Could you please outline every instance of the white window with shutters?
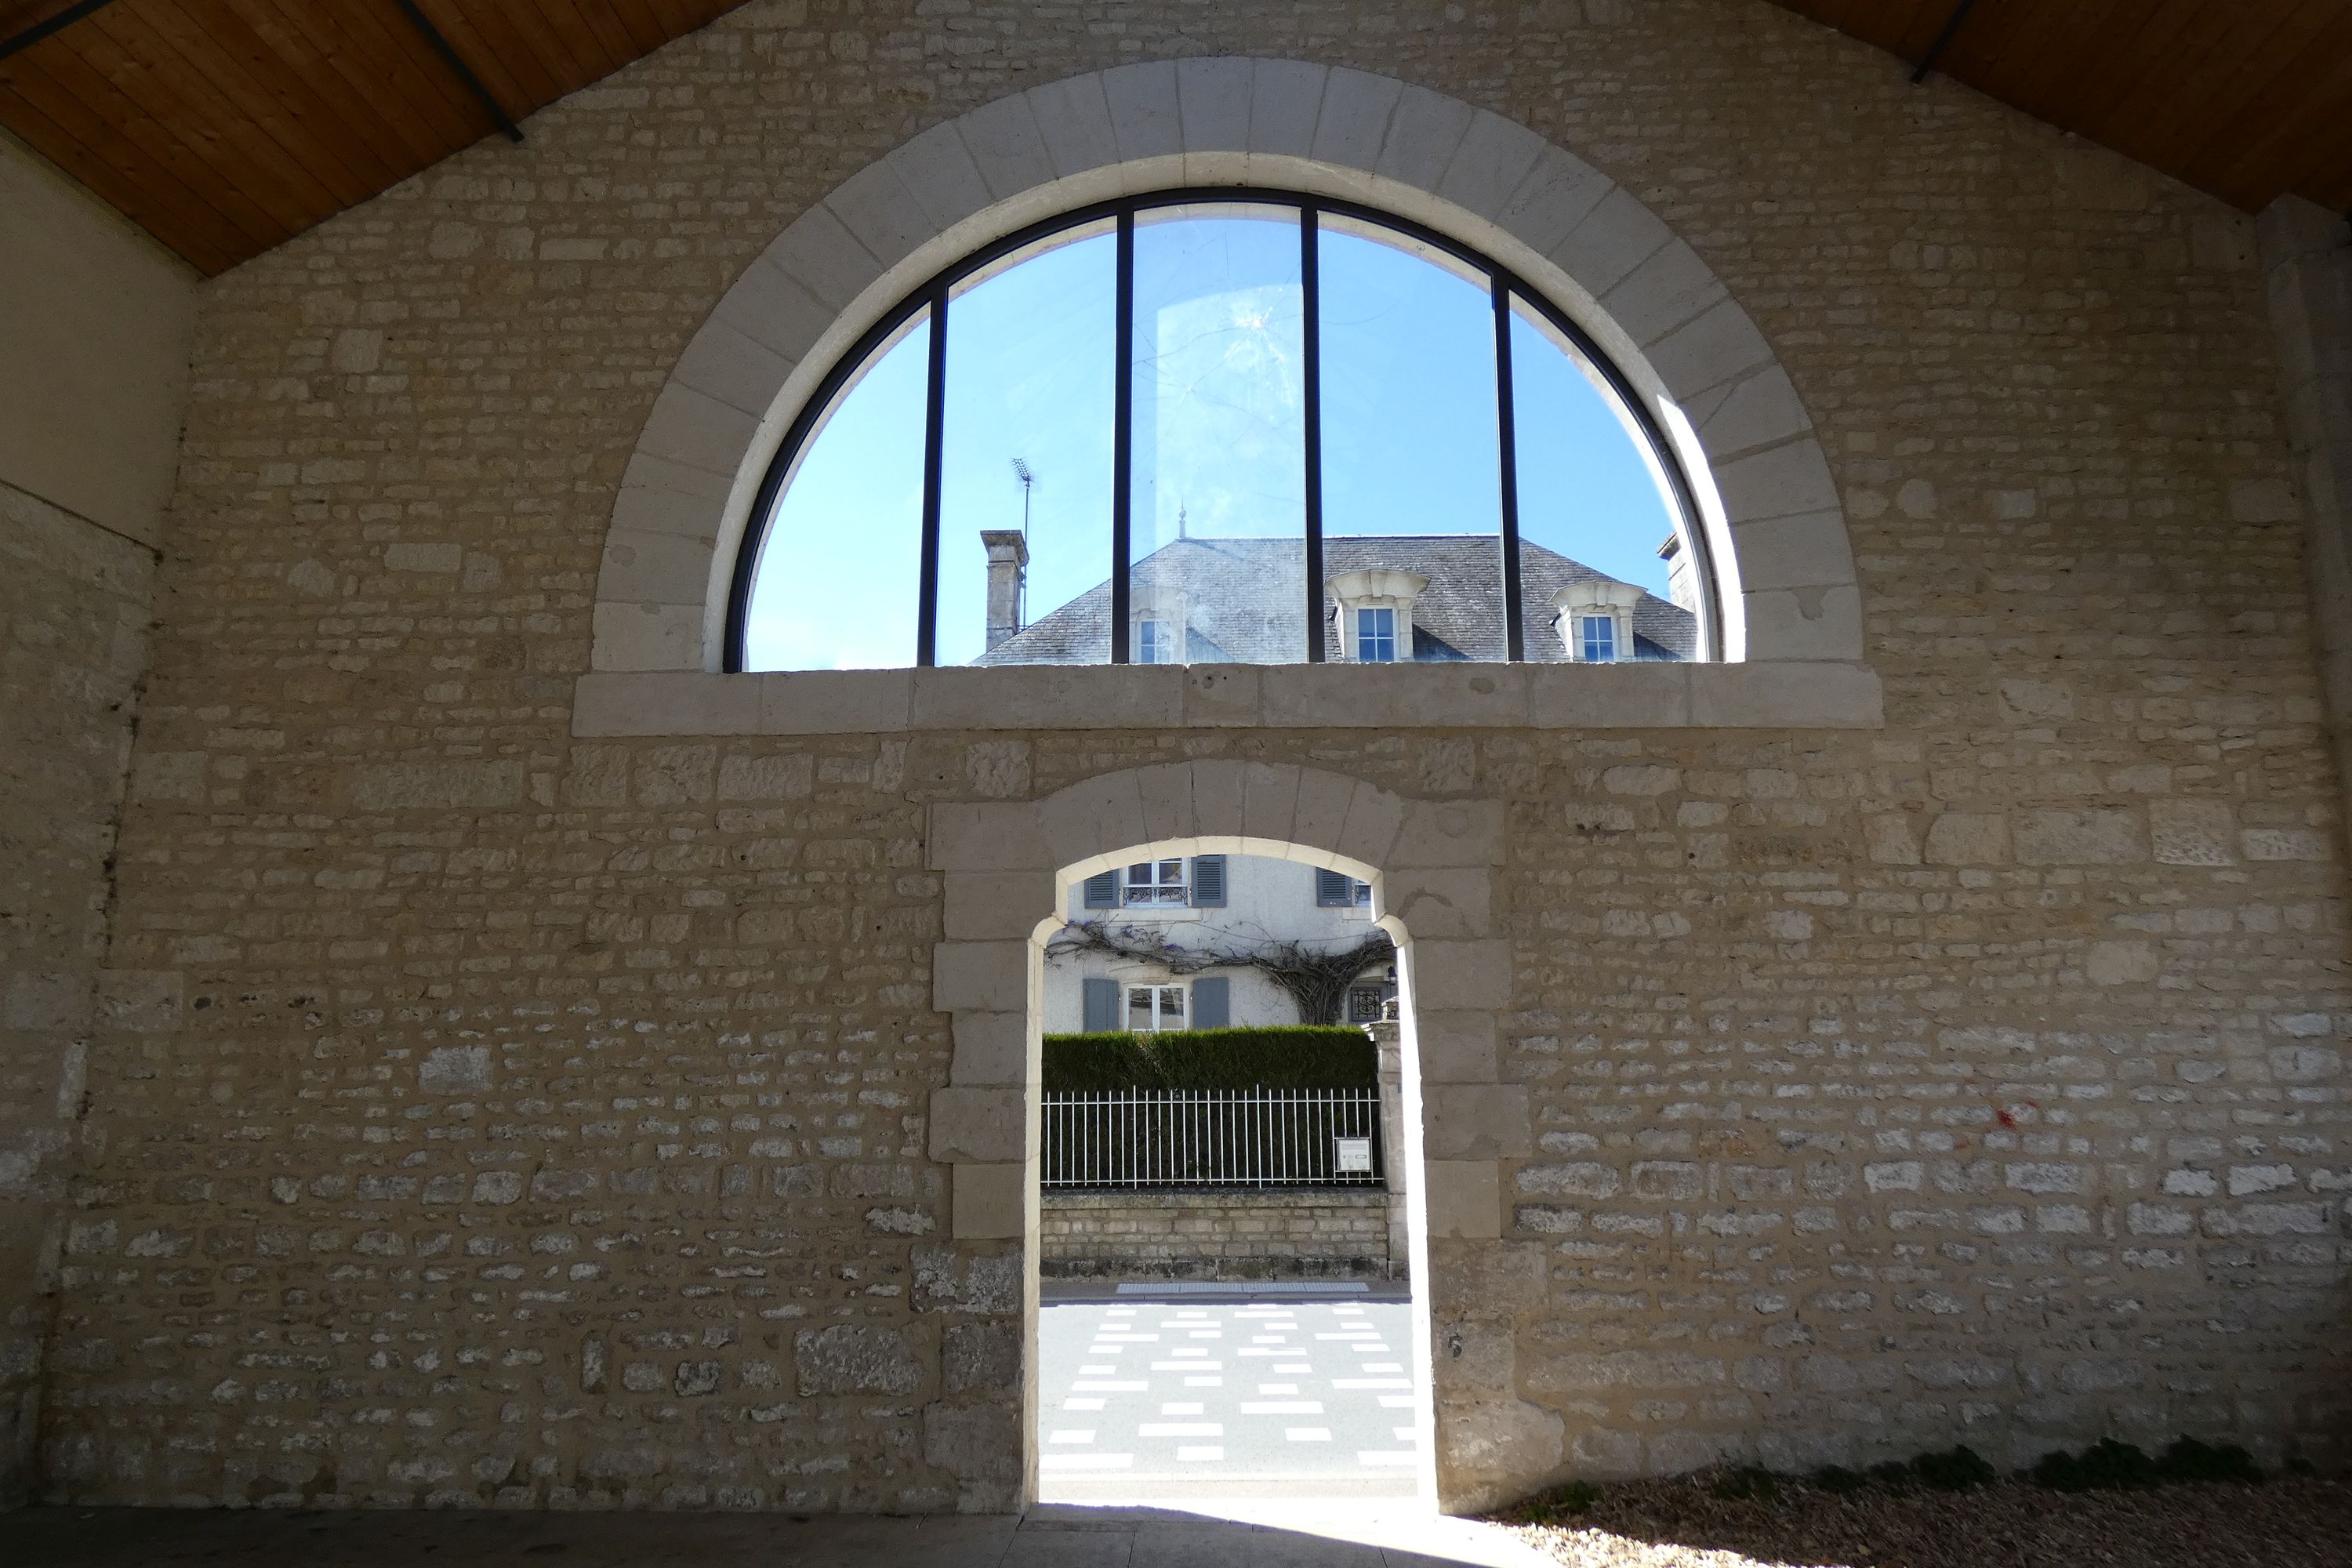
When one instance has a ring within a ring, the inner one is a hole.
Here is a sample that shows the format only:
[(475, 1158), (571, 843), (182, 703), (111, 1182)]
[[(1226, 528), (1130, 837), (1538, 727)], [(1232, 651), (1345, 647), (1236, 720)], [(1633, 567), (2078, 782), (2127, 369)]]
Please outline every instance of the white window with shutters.
[(1134, 863), (1088, 878), (1082, 884), (1076, 900), (1079, 919), (1087, 911), (1117, 910), (1131, 912), (1161, 910), (1224, 908), (1227, 902), (1227, 856), (1218, 855), (1191, 858), (1163, 858)]
[(1126, 988), (1127, 1014), (1124, 1026), (1130, 1032), (1140, 1033), (1185, 1029), (1189, 1027), (1188, 987), (1181, 982), (1139, 984), (1129, 984)]
[(1370, 900), (1370, 882), (1356, 879), (1342, 872), (1325, 869), (1317, 869), (1317, 907), (1347, 910), (1369, 910)]

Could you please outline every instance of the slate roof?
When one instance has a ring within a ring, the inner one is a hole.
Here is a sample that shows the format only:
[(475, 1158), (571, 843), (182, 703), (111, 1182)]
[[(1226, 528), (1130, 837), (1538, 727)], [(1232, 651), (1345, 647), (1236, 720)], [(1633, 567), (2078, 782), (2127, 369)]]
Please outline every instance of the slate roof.
[[(1131, 567), (1130, 592), (1139, 604), (1153, 590), (1180, 594), (1187, 608), (1186, 663), (1300, 661), (1304, 655), (1297, 605), (1304, 573), (1304, 541), (1297, 538), (1195, 538), (1170, 543)], [(1498, 542), (1490, 535), (1402, 535), (1328, 537), (1323, 547), (1326, 576), (1360, 569), (1390, 568), (1424, 575), (1430, 584), (1414, 604), (1414, 659), (1501, 661), (1505, 656)], [(973, 662), (981, 665), (1100, 663), (1108, 649), (1110, 585), (1107, 581), (1045, 616)], [(1553, 625), (1552, 595), (1573, 582), (1612, 579), (1555, 552), (1521, 542), (1522, 607), (1526, 655), (1530, 661), (1566, 662), (1568, 654)], [(1687, 660), (1696, 650), (1696, 623), (1690, 612), (1645, 592), (1633, 612), (1637, 659)], [(1322, 620), (1326, 658), (1339, 658), (1334, 605), (1327, 594)]]

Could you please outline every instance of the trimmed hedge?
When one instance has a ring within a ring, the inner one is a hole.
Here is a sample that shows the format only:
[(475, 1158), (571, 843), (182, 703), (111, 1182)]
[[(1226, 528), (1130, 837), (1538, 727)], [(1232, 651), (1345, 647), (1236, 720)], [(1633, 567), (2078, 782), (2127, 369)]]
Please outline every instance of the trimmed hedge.
[(1116, 1032), (1046, 1036), (1044, 1042), (1044, 1088), (1050, 1091), (1092, 1091), (1147, 1088), (1200, 1089), (1350, 1089), (1377, 1087), (1377, 1047), (1360, 1028), (1347, 1026), (1272, 1026), (1177, 1031), (1141, 1035)]

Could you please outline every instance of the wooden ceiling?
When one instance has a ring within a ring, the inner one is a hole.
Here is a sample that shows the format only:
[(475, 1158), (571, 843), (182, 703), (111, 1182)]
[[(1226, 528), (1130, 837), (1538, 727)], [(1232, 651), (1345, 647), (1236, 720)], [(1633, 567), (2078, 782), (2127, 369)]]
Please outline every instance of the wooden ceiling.
[[(0, 61), (0, 122), (209, 275), (235, 265), (500, 129), (499, 113), (515, 121), (733, 7), (731, 0), (0, 0), (0, 40), (64, 17), (57, 31)], [(2291, 190), (2339, 212), (2352, 210), (2352, 0), (1973, 0), (1934, 68), (2050, 122), (2104, 143), (2252, 211)], [(1779, 0), (1785, 6), (1916, 63), (1952, 18), (1957, 0)], [(417, 16), (436, 28), (461, 65), (442, 55)], [(486, 105), (464, 76), (468, 68), (497, 106)]]
[(2251, 212), (2292, 191), (2338, 213), (2352, 213), (2352, 0), (1777, 0), (1784, 6), (1917, 64), (1958, 14), (1933, 68), (2054, 125), (2104, 144)]
[[(0, 122), (207, 274), (219, 273), (501, 129), (501, 125), (398, 0), (112, 0), (0, 62)], [(411, 0), (513, 121), (730, 10), (741, 0)], [(0, 0), (0, 39), (84, 8), (73, 0)]]

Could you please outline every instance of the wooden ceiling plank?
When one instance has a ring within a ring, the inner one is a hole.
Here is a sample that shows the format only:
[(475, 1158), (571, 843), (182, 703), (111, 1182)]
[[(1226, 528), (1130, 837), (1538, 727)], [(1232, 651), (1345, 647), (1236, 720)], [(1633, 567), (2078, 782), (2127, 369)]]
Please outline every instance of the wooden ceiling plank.
[(0, 121), (26, 143), (205, 276), (218, 274), (243, 258), (250, 243), (226, 216), (146, 160), (135, 146), (122, 142), (110, 153), (97, 150), (57, 122), (9, 85), (0, 85)]
[[(5, 122), (37, 133), (26, 138), (173, 248), (208, 270), (217, 270), (273, 244), (279, 228), (239, 193), (223, 188), (215, 175), (159, 126), (126, 103), (107, 103), (116, 119), (102, 111), (75, 85), (44, 68), (46, 49), (18, 55), (0, 68), (0, 88), (23, 111), (9, 113)], [(94, 166), (78, 162), (72, 149), (84, 148), (99, 161)], [(54, 126), (57, 135), (45, 141), (37, 134), (41, 125)]]
[(742, 5), (745, 0), (646, 0), (671, 41), (700, 28)]
[(2146, 19), (2146, 0), (2087, 0), (2073, 5), (2040, 5), (2002, 14), (2003, 26), (1989, 30), (1979, 51), (1964, 52), (1954, 67), (1961, 80), (2051, 123), (2072, 129), (2071, 124), (2054, 113), (2063, 88), (2079, 68), (2089, 39), (2115, 40), (2126, 36)]
[(307, 226), (320, 210), (331, 210), (340, 195), (268, 134), (218, 76), (189, 66), (151, 26), (143, 6), (127, 6), (99, 13), (53, 40), (81, 58), (131, 101), (170, 130), (225, 183), (238, 188), (267, 211), (281, 235)]
[(2135, 122), (2135, 142), (2144, 159), (2160, 167), (2179, 168), (2190, 163), (2214, 126), (2255, 101), (2269, 98), (2267, 89), (2283, 72), (2308, 70), (2306, 50), (2342, 13), (2341, 0), (2301, 0), (2271, 13), (2249, 11), (2205, 52), (2196, 69), (2175, 74), (2168, 93), (2161, 81), (2150, 84), (2120, 103), (2116, 113)]
[(0, 5), (0, 37), (13, 37), (46, 23), (79, 3), (79, 0), (19, 0), (16, 5)]
[(530, 63), (545, 88), (534, 89), (528, 105), (533, 110), (557, 100), (579, 85), (575, 73), (583, 68), (574, 60), (568, 47), (555, 37), (531, 0), (457, 0), (456, 8), (487, 33), (496, 27), (507, 35), (503, 48)]
[(585, 26), (567, 0), (510, 0), (515, 23), (549, 61), (566, 94), (601, 78), (607, 70), (602, 47), (592, 29)]
[[(1892, 6), (1883, 8), (1888, 13), (1886, 25), (1895, 40), (1892, 52), (1914, 69), (1928, 54), (1937, 37), (1953, 18), (1960, 0), (1913, 0), (1906, 12), (1897, 12)], [(1985, 26), (2000, 0), (1975, 0), (1939, 57), (1936, 68), (1941, 71), (1943, 60), (1970, 35)]]
[(328, 100), (355, 133), (378, 144), (379, 154), (393, 167), (414, 169), (447, 153), (454, 131), (441, 126), (437, 94), (416, 97), (414, 82), (404, 82), (405, 59), (386, 58), (345, 29), (340, 5), (265, 0), (226, 0), (288, 65), (323, 90), (331, 86)]
[(2138, 25), (2124, 35), (2111, 38), (2092, 37), (2075, 58), (2061, 89), (2067, 127), (2086, 134), (2107, 121), (2113, 102), (2162, 67), (2177, 48), (2181, 33), (2192, 25), (2200, 9), (2211, 0), (2154, 0), (2140, 12)]
[[(404, 95), (429, 108), (440, 133), (450, 148), (466, 146), (499, 129), (493, 118), (397, 5), (377, 0), (347, 0), (342, 20), (350, 35), (399, 83)], [(290, 0), (298, 10), (304, 8), (304, 0)]]
[(205, 205), (220, 212), (248, 240), (250, 255), (277, 242), (286, 232), (285, 224), (167, 124), (118, 89), (60, 34), (0, 65), (0, 82), (11, 82), (48, 116), (89, 146), (110, 155), (126, 146), (137, 148), (144, 159)]
[(258, 125), (347, 205), (366, 198), (399, 178), (396, 166), (386, 162), (373, 146), (354, 133), (325, 100), (232, 10), (207, 4), (202, 23), (189, 12), (184, 0), (144, 0), (138, 9), (152, 17), (155, 28), (194, 69), (214, 74)]
[(2263, 106), (2255, 103), (2217, 131), (2210, 145), (2218, 154), (2211, 164), (2218, 187), (2243, 192), (2239, 204), (2258, 211), (2305, 171), (2335, 159), (2352, 165), (2352, 14), (2328, 34), (2333, 54), (2313, 53), (2331, 63), (2287, 104), (2269, 106), (2271, 112), (2254, 122)]
[(2142, 133), (2158, 128), (2145, 112), (2135, 112), (2134, 105), (2155, 100), (2155, 121), (2189, 113), (2185, 92), (2230, 49), (2231, 37), (2252, 25), (2252, 8), (2221, 10), (2206, 0), (2170, 0), (2165, 8), (2167, 26), (2160, 39), (2151, 34), (2140, 50), (2098, 85), (2086, 104), (2085, 127), (2094, 137), (2126, 134), (2140, 145)]
[(558, 79), (517, 28), (503, 0), (476, 7), (461, 0), (415, 0), (418, 5), (494, 95), (510, 118), (519, 122), (529, 113), (562, 95)]
[[(2198, 127), (2199, 138), (2183, 161), (2219, 176), (2269, 132), (2293, 122), (2326, 92), (2326, 63), (2352, 60), (2352, 6), (2337, 2), (2319, 30), (2308, 36), (2298, 35), (2291, 47), (2283, 45), (2269, 62), (2269, 68), (2248, 84), (2236, 102)], [(2322, 150), (2331, 146), (2352, 163), (2352, 127), (2339, 126), (2332, 138), (2322, 124), (2315, 141)], [(2235, 177), (2252, 185), (2242, 171)]]
[(542, 4), (559, 15), (573, 12), (595, 41), (604, 61), (603, 74), (610, 74), (639, 58), (645, 51), (636, 45), (612, 0), (542, 0)]
[(614, 15), (632, 42), (631, 58), (640, 58), (663, 46), (676, 36), (657, 15), (649, 0), (612, 0)]

